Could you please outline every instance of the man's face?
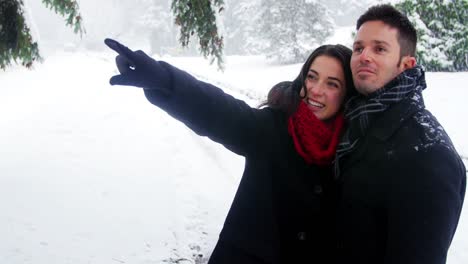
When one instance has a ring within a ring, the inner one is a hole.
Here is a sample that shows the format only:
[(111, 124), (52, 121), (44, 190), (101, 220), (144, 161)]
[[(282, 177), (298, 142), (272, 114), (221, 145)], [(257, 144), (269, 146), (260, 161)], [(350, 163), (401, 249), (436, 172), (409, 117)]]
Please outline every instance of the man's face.
[(406, 60), (408, 56), (403, 57), (400, 64), (400, 46), (397, 38), (398, 34), (397, 29), (392, 28), (381, 21), (368, 21), (361, 25), (357, 33), (353, 46), (353, 52), (351, 60), (351, 67), (354, 83), (357, 90), (362, 94), (367, 95), (381, 88), (407, 68)]

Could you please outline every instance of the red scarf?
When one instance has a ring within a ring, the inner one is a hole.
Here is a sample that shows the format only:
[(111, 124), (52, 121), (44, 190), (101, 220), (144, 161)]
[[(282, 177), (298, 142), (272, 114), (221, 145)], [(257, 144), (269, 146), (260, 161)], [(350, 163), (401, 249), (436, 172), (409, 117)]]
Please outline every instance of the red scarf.
[(303, 101), (301, 101), (296, 112), (288, 119), (288, 132), (292, 137), (296, 150), (304, 159), (308, 164), (325, 165), (330, 165), (334, 159), (337, 145), (344, 125), (344, 121), (343, 114), (340, 112), (330, 123), (326, 123), (318, 119)]

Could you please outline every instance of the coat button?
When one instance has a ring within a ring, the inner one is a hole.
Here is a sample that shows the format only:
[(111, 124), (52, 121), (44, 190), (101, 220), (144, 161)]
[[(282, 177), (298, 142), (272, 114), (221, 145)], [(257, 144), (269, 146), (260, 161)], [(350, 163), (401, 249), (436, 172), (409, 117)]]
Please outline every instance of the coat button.
[(323, 189), (321, 185), (315, 185), (314, 188), (314, 193), (320, 195), (318, 194), (322, 194), (323, 193)]
[(339, 250), (343, 250), (344, 247), (343, 242), (339, 241), (338, 241), (336, 245), (336, 248)]
[(297, 239), (301, 241), (305, 241), (307, 238), (306, 232), (298, 232), (297, 237)]

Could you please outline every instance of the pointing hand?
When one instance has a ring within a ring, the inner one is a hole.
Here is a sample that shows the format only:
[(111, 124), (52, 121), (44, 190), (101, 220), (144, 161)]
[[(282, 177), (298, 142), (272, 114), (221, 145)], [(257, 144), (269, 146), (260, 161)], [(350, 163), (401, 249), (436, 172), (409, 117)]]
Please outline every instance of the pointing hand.
[(110, 48), (118, 53), (116, 60), (116, 64), (120, 74), (111, 77), (110, 82), (111, 85), (119, 85), (140, 87), (146, 89), (155, 89), (165, 94), (169, 94), (172, 81), (172, 77), (170, 73), (167, 69), (168, 64), (164, 62), (154, 60), (141, 50), (133, 51), (115, 40), (107, 38), (104, 42)]

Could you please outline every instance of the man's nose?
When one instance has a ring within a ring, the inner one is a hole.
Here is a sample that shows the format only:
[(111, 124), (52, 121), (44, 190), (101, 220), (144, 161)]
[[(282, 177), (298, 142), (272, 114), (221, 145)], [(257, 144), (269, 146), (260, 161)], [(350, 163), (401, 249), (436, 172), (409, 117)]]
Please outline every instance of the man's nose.
[(359, 57), (360, 61), (363, 62), (369, 62), (372, 58), (370, 53), (370, 49), (368, 48), (363, 48), (363, 49)]

